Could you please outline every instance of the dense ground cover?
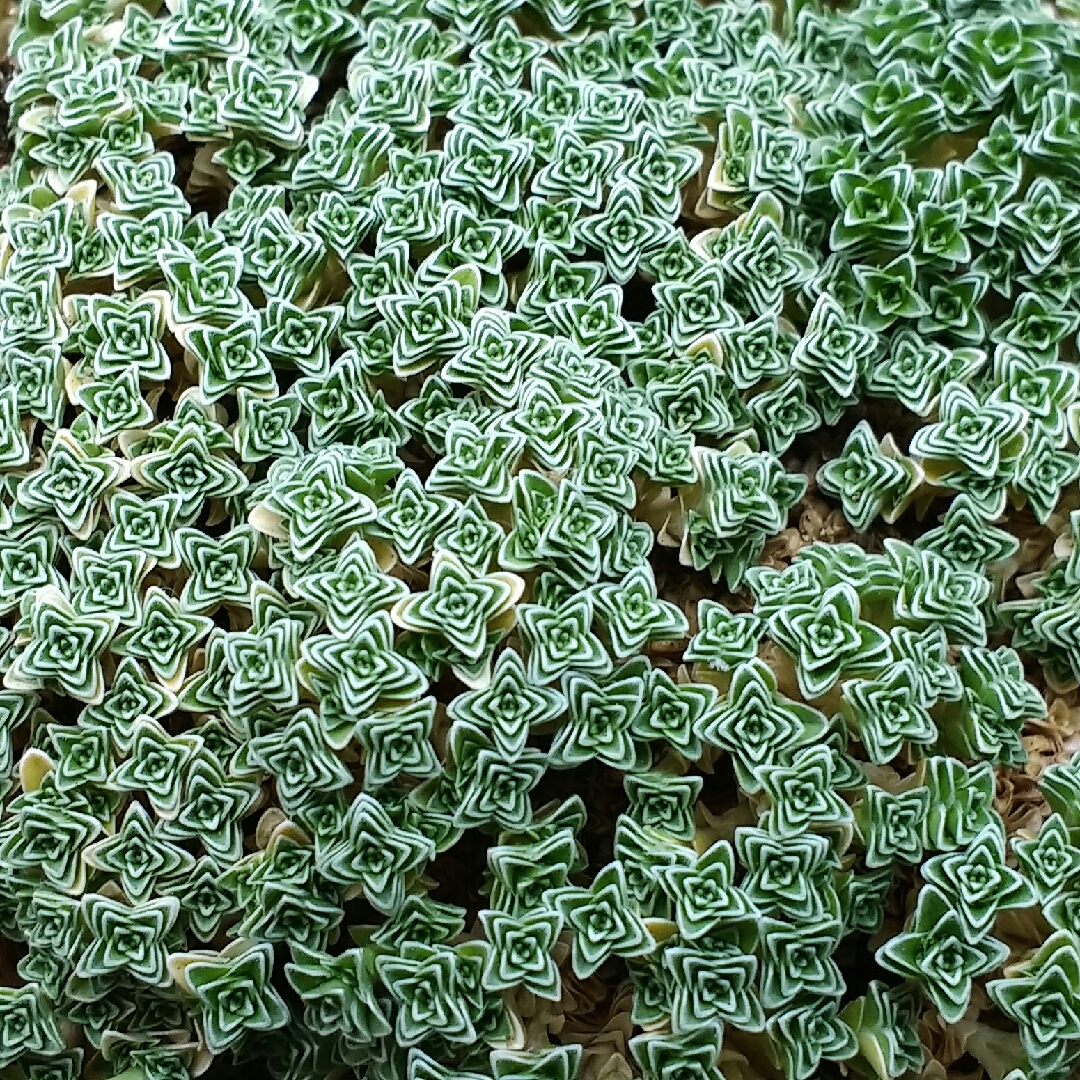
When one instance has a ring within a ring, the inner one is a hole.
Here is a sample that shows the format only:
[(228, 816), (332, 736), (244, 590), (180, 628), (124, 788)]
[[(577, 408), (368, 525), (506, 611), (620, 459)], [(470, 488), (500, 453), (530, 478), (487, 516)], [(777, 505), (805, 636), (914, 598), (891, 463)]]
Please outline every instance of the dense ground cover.
[(1080, 606), (1080, 37), (1075, 4), (952, 0), (698, 4), (689, 0), (173, 0), (165, 6), (96, 0), (24, 0), (8, 12), (8, 161), (0, 176), (0, 1075), (18, 1080), (173, 1080), (201, 1074), (387, 1080), (799, 1080), (837, 1076), (1070, 1080), (1080, 1068)]

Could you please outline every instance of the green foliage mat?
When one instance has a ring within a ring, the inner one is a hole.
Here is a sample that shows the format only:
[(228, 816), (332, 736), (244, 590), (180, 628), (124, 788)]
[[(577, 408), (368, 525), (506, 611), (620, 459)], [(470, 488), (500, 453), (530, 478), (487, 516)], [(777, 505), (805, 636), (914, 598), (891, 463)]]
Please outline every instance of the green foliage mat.
[(184, 1080), (198, 1076), (389, 1080), (1073, 1080), (1080, 1070), (1080, 373), (1080, 7), (1072, 0), (774, 0), (143, 0), (22, 0), (7, 13), (9, 159), (0, 183), (0, 1080)]

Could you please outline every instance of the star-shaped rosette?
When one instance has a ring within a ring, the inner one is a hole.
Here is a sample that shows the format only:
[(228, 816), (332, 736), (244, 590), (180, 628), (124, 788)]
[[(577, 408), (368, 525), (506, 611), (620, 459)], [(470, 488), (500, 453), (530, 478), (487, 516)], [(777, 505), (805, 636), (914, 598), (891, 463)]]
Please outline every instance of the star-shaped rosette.
[(29, 623), (29, 639), (25, 649), (19, 652), (4, 677), (4, 686), (18, 690), (31, 690), (53, 685), (72, 697), (91, 705), (99, 704), (104, 698), (105, 684), (101, 658), (118, 627), (117, 617), (105, 614), (77, 614), (61, 591), (53, 586), (45, 586), (37, 591)]
[(490, 676), (490, 658), (475, 675), (469, 668), (483, 659), (495, 642), (511, 630), (516, 622), (515, 605), (524, 592), (525, 580), (504, 570), (478, 576), (471, 575), (458, 558), (450, 552), (440, 551), (433, 557), (428, 590), (401, 598), (391, 610), (391, 617), (397, 626), (419, 634), (435, 636), (445, 642), (463, 660), (451, 664), (467, 684), (479, 689), (488, 683)]
[(656, 944), (643, 920), (629, 900), (624, 868), (620, 862), (611, 862), (600, 871), (589, 888), (569, 887), (546, 894), (544, 898), (562, 914), (566, 926), (574, 932), (572, 959), (574, 974), (581, 979), (587, 978), (596, 971), (605, 960), (614, 955), (630, 958), (645, 955), (653, 951)]
[(174, 981), (182, 991), (193, 996), (201, 1009), (204, 1041), (211, 1054), (221, 1053), (233, 1045), (248, 1032), (268, 1032), (284, 1026), (289, 1020), (289, 1008), (270, 982), (274, 961), (273, 947), (267, 943), (255, 944), (240, 939), (220, 953), (184, 953), (169, 955), (169, 969)]

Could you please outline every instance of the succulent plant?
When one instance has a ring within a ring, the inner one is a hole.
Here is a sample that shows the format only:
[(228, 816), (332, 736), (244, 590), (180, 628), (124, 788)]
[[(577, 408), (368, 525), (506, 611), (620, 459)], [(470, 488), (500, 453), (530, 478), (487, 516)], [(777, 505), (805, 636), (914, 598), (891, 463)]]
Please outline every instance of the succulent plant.
[(920, 891), (918, 905), (909, 930), (893, 939), (879, 950), (879, 962), (888, 969), (912, 978), (930, 998), (945, 1021), (954, 1024), (967, 1010), (973, 978), (998, 968), (1008, 955), (1008, 947), (992, 937), (984, 935), (972, 942), (966, 939), (959, 919), (944, 895), (930, 884)]
[(865, 0), (849, 5), (570, 0), (185, 0), (146, 6), (22, 0), (7, 13), (6, 142), (0, 181), (0, 921), (15, 987), (0, 988), (0, 1071), (16, 1080), (178, 1080), (223, 1067), (214, 1058), (290, 1080), (364, 1073), (376, 1080), (563, 1080), (639, 1071), (646, 1080), (981, 1074), (1000, 1080), (1069, 1080), (1080, 1066), (1080, 773), (1066, 697), (1080, 684), (1080, 379), (1080, 189), (1077, 3)]
[(214, 1053), (234, 1044), (248, 1031), (270, 1031), (285, 1025), (289, 1015), (287, 1006), (269, 981), (273, 966), (273, 951), (270, 945), (238, 941), (220, 954), (173, 954), (169, 959), (170, 972), (180, 988), (194, 997), (201, 1009), (207, 1045)]
[(578, 978), (587, 978), (611, 955), (630, 957), (645, 955), (653, 950), (654, 942), (644, 922), (627, 901), (625, 872), (620, 862), (613, 862), (601, 870), (587, 889), (570, 886), (545, 894), (573, 933), (573, 969)]

